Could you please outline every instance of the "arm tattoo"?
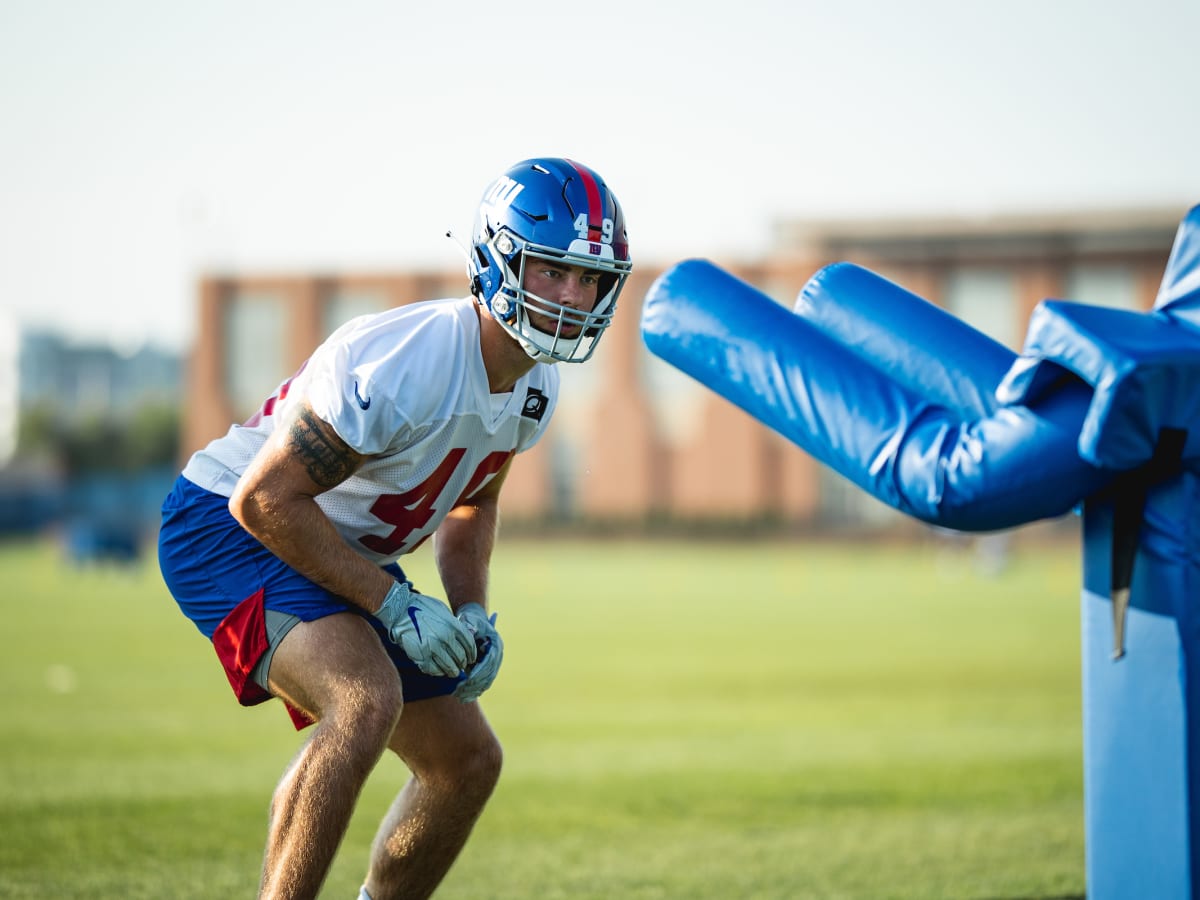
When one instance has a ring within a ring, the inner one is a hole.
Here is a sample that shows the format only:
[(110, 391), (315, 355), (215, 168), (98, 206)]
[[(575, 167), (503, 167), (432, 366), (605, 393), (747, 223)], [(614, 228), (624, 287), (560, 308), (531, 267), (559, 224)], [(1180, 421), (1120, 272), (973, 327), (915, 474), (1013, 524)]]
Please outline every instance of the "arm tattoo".
[(315, 415), (309, 407), (303, 406), (289, 428), (289, 447), (303, 463), (311, 479), (323, 489), (332, 488), (349, 477), (358, 467), (357, 454), (342, 441), (329, 425)]

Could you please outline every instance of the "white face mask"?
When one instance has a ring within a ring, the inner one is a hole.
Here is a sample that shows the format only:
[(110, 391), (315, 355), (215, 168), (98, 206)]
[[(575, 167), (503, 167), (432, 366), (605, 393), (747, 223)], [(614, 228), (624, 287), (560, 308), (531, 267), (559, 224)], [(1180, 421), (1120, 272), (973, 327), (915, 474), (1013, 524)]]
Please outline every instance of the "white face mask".
[[(489, 244), (493, 257), (498, 260), (512, 259), (515, 251), (519, 251), (518, 272), (504, 264), (504, 281), (488, 303), (489, 310), (505, 330), (518, 341), (528, 355), (539, 362), (582, 362), (590, 358), (603, 332), (611, 323), (616, 306), (616, 299), (629, 271), (630, 265), (612, 260), (611, 248), (606, 247), (608, 259), (587, 253), (587, 242), (575, 241), (566, 253), (515, 240), (503, 230)], [(610, 285), (590, 311), (577, 310), (540, 297), (524, 287), (526, 261), (530, 259), (543, 259), (556, 264), (577, 266), (597, 271)]]

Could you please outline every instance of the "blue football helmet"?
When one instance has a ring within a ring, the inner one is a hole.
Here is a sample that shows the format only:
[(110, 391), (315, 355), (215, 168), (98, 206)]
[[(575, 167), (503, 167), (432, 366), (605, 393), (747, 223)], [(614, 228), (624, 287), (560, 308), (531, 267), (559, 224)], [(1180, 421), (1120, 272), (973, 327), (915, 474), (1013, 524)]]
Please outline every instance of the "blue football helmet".
[[(602, 333), (611, 324), (618, 296), (631, 269), (624, 218), (619, 202), (593, 169), (563, 158), (535, 158), (517, 163), (487, 188), (477, 212), (467, 267), (474, 296), (533, 359), (543, 362), (582, 362), (590, 357)], [(572, 309), (533, 294), (524, 288), (525, 264), (530, 258), (593, 269), (600, 275), (596, 302), (591, 312)], [(530, 319), (530, 310), (551, 325), (539, 327)]]

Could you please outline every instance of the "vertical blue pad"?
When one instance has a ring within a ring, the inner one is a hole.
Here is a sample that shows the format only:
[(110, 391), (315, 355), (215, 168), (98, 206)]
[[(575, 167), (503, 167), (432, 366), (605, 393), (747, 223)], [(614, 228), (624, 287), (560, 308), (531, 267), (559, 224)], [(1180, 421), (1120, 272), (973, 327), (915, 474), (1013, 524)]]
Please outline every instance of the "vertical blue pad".
[(1200, 327), (1200, 204), (1190, 210), (1182, 221), (1178, 230), (1155, 303), (1155, 309), (1178, 317), (1196, 327)]

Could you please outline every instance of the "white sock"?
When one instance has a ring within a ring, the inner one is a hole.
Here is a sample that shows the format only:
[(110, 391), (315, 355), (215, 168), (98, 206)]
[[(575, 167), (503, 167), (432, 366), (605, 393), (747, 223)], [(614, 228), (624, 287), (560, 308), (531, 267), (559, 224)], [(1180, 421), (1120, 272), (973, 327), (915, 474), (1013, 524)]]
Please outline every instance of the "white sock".
[(372, 900), (367, 890), (365, 885), (360, 887), (360, 892), (356, 900)]

